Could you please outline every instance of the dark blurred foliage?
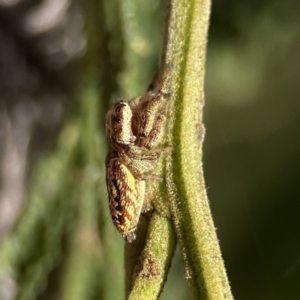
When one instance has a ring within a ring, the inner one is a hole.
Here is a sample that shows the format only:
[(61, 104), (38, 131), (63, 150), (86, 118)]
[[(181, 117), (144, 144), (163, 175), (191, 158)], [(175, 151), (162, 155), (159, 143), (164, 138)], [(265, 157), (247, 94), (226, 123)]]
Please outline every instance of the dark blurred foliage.
[(298, 299), (300, 295), (298, 284), (300, 277), (299, 260), (300, 240), (299, 205), (300, 187), (299, 183), (300, 167), (299, 152), (300, 142), (298, 130), (300, 119), (299, 86), (300, 70), (300, 1), (232, 1), (228, 8), (223, 1), (215, 1), (213, 5), (209, 42), (207, 64), (205, 122), (207, 131), (204, 149), (204, 165), (207, 188), (227, 270), (236, 299)]
[[(105, 111), (116, 97), (122, 96), (127, 99), (142, 92), (158, 67), (163, 31), (164, 6), (158, 1), (135, 1), (7, 0), (0, 0), (0, 233), (2, 244), (0, 254), (0, 299), (121, 299), (123, 285), (122, 240), (110, 223), (105, 194), (103, 161), (106, 151), (102, 128)], [(230, 1), (217, 0), (213, 2), (207, 58), (205, 122), (204, 165), (208, 193), (225, 263), (235, 299), (247, 300), (258, 299), (299, 299), (300, 261), (300, 187), (299, 183), (300, 171), (300, 138), (298, 132), (300, 125), (300, 17), (300, 2), (296, 0)], [(179, 251), (177, 251), (162, 299), (189, 299), (189, 295)]]

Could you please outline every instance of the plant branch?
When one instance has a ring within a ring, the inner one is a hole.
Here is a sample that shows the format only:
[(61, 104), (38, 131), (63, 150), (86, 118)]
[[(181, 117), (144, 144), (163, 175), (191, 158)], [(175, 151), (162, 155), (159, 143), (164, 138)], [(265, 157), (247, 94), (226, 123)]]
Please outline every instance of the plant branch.
[(177, 236), (184, 259), (186, 275), (194, 299), (232, 299), (230, 288), (220, 250), (208, 202), (203, 175), (202, 162), (202, 144), (204, 133), (202, 122), (202, 113), (204, 94), (203, 90), (207, 34), (210, 10), (210, 0), (175, 0), (171, 1), (165, 49), (166, 64), (174, 67), (171, 86), (172, 102), (170, 109), (170, 116), (167, 137), (168, 142), (174, 146), (174, 151), (167, 159), (166, 166), (167, 192), (169, 196), (172, 215)]
[(136, 266), (134, 277), (135, 278), (134, 285), (129, 295), (128, 300), (153, 299), (157, 299), (162, 290), (163, 285), (164, 285), (171, 261), (174, 253), (176, 242), (173, 226), (172, 225), (170, 219), (163, 217), (158, 213), (154, 212), (150, 220), (148, 234), (145, 246), (140, 258)]

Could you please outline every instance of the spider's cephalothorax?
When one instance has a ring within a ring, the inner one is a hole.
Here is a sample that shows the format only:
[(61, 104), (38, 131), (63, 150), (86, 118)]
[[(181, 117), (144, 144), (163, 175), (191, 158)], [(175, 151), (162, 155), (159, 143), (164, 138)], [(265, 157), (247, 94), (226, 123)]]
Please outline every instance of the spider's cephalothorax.
[[(133, 99), (128, 102), (120, 101), (113, 105), (106, 115), (105, 124), (105, 130), (107, 138), (114, 150), (108, 153), (106, 160), (106, 178), (110, 210), (112, 220), (117, 229), (128, 242), (130, 242), (135, 239), (135, 233), (144, 202), (145, 180), (160, 178), (152, 173), (153, 168), (152, 161), (158, 159), (162, 153), (164, 153), (170, 148), (154, 150), (161, 140), (170, 97), (167, 92), (171, 69), (168, 69), (165, 73), (159, 86), (156, 92), (149, 91), (145, 94), (139, 97)], [(150, 86), (154, 85), (153, 81)]]

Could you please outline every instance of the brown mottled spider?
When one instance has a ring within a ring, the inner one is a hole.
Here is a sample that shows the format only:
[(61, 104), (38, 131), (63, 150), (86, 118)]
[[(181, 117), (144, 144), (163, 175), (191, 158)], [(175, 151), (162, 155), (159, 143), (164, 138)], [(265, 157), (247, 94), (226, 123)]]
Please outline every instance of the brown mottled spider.
[(141, 212), (148, 209), (144, 207), (145, 180), (160, 180), (161, 178), (151, 173), (153, 170), (152, 161), (156, 160), (164, 153), (170, 150), (170, 148), (160, 149), (153, 150), (161, 140), (170, 98), (167, 90), (168, 84), (172, 69), (168, 69), (164, 74), (156, 92), (151, 91), (155, 84), (156, 78), (154, 78), (148, 89), (147, 93), (143, 95), (126, 102), (122, 100), (113, 105), (107, 113), (105, 121), (105, 130), (107, 138), (114, 150), (108, 153), (106, 160), (106, 178), (111, 218), (115, 226), (125, 239), (126, 241), (130, 242), (136, 238), (135, 233)]

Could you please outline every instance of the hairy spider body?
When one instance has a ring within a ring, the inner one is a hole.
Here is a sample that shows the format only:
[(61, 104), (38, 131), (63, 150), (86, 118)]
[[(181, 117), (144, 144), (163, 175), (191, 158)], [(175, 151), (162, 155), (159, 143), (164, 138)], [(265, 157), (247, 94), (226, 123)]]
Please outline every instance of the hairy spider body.
[[(112, 106), (106, 115), (105, 124), (105, 130), (107, 138), (114, 150), (108, 153), (106, 160), (106, 178), (110, 210), (112, 220), (115, 226), (125, 239), (126, 241), (130, 242), (135, 239), (135, 233), (141, 212), (146, 209), (144, 207), (145, 180), (160, 180), (161, 178), (152, 173), (153, 169), (152, 161), (157, 160), (161, 155), (169, 150), (170, 148), (154, 150), (161, 140), (169, 102), (169, 96), (166, 92), (169, 79), (172, 69), (168, 69), (164, 75), (156, 93), (149, 91), (145, 94), (131, 100), (127, 103), (122, 100)], [(150, 86), (154, 86), (153, 81)]]

